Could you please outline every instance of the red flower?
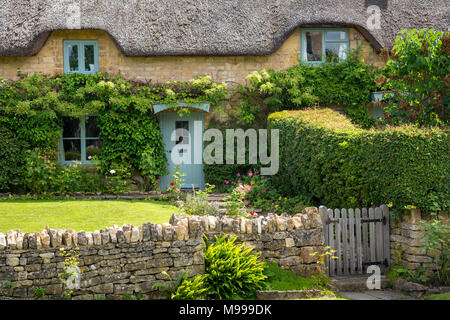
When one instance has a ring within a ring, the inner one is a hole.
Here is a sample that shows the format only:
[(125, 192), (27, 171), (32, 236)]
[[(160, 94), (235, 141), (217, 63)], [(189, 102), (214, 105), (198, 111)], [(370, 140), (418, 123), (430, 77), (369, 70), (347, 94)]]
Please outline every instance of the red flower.
[(170, 182), (170, 185), (173, 186), (174, 184), (174, 182)]
[(172, 189), (177, 189), (174, 187), (172, 187)]

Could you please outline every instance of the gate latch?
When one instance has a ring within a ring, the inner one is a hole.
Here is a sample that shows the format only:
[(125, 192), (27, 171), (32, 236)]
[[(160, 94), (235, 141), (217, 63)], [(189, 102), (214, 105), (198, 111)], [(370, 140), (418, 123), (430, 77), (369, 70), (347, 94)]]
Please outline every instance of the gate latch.
[(385, 225), (387, 221), (385, 215), (383, 218), (377, 219), (361, 219), (361, 223), (366, 223), (377, 222), (381, 222)]
[(340, 220), (338, 219), (332, 219), (328, 218), (326, 222), (327, 226), (329, 224), (335, 223), (339, 223)]

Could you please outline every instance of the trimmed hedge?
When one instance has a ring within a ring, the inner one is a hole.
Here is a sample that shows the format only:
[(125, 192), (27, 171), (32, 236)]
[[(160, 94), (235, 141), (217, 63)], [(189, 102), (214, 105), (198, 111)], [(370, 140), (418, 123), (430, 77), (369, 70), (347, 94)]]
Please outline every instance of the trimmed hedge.
[(330, 109), (309, 109), (298, 111), (285, 111), (274, 113), (269, 116), (269, 127), (280, 130), (280, 167), (279, 174), (284, 188), (292, 193), (302, 193), (306, 189), (312, 194), (316, 203), (337, 208), (363, 207), (382, 204), (389, 204), (398, 209), (414, 206), (426, 212), (450, 209), (450, 142), (448, 130), (435, 128), (427, 129), (419, 129), (413, 126), (389, 127), (383, 130), (364, 130), (354, 125), (344, 116)]

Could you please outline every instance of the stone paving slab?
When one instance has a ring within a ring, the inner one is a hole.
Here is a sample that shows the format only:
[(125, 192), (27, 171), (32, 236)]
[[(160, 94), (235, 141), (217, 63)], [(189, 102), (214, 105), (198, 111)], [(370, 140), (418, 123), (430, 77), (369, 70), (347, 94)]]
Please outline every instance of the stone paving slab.
[(419, 300), (419, 299), (412, 297), (396, 291), (390, 290), (368, 290), (361, 292), (339, 292), (339, 295), (345, 298), (353, 300)]

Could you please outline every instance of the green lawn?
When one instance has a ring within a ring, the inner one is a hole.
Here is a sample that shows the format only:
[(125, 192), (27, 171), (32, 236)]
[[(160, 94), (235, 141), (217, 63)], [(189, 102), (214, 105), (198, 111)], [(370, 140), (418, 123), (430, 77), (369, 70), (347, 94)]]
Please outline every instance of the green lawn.
[(151, 201), (109, 200), (8, 200), (4, 201), (0, 201), (0, 232), (19, 229), (23, 232), (37, 232), (48, 226), (55, 229), (68, 229), (90, 231), (98, 230), (108, 226), (130, 224), (137, 226), (147, 222), (151, 222), (160, 224), (169, 221), (171, 215), (177, 212), (177, 208), (165, 202)]
[(450, 300), (450, 292), (446, 292), (448, 293), (437, 294), (431, 295), (424, 298), (426, 300)]

